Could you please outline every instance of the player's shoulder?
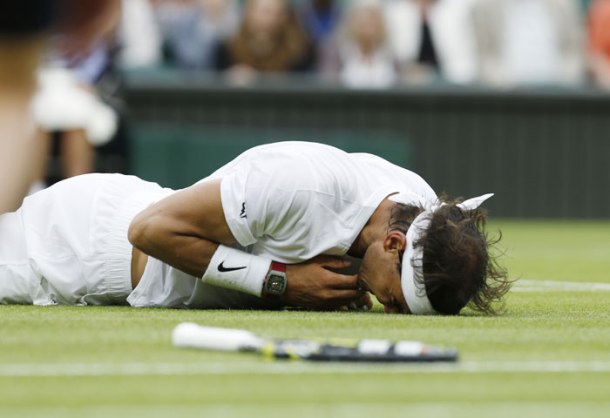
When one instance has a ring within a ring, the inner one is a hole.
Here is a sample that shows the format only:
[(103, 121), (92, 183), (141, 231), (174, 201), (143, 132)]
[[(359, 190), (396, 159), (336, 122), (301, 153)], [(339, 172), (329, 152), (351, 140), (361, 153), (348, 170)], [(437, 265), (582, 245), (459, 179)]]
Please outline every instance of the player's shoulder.
[(351, 159), (357, 164), (362, 167), (366, 167), (399, 172), (407, 174), (416, 174), (405, 168), (395, 164), (377, 155), (368, 153), (359, 152), (349, 154)]
[(432, 198), (436, 198), (436, 194), (424, 178), (415, 172), (401, 166), (395, 164), (377, 155), (366, 153), (353, 153), (349, 155), (354, 159), (356, 164), (362, 169), (367, 171), (371, 175), (381, 178), (390, 178), (393, 180), (401, 182), (403, 187), (408, 190), (415, 191), (425, 196)]
[(304, 141), (279, 141), (256, 146), (246, 151), (241, 155), (245, 156), (248, 155), (267, 156), (275, 158), (284, 157), (283, 160), (297, 158), (310, 158), (313, 156), (322, 158), (326, 155), (341, 155), (348, 154), (344, 151), (331, 145), (316, 142)]
[(306, 179), (324, 168), (331, 168), (335, 166), (351, 164), (351, 160), (348, 153), (330, 145), (315, 142), (295, 141), (283, 141), (262, 145), (249, 149), (234, 160), (238, 164), (247, 169), (259, 169), (267, 173), (273, 173), (274, 175), (287, 177), (293, 180), (300, 178)]

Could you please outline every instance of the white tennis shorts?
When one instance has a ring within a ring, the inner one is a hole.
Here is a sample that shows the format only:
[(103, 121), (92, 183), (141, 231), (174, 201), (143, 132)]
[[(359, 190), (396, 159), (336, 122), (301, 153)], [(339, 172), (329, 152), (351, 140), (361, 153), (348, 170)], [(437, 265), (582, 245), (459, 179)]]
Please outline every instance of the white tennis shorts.
[(0, 216), (0, 303), (48, 305), (58, 304), (75, 305), (94, 305), (127, 304), (126, 299), (132, 290), (130, 274), (132, 248), (127, 238), (128, 227), (133, 217), (147, 206), (173, 192), (156, 184), (144, 181), (136, 177), (117, 174), (89, 174), (66, 180), (26, 198), (21, 208), (16, 212)]

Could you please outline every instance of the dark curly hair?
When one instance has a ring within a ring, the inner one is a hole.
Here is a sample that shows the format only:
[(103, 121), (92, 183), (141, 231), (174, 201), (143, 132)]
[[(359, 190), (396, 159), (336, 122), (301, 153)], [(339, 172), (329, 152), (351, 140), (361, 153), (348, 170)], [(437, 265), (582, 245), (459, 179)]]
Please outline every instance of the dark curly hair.
[[(434, 309), (441, 314), (456, 315), (466, 305), (475, 310), (489, 314), (497, 314), (504, 306), (496, 307), (496, 302), (500, 302), (511, 286), (506, 270), (499, 265), (493, 247), (501, 240), (501, 234), (496, 238), (490, 238), (485, 230), (486, 212), (481, 209), (466, 211), (459, 208), (457, 200), (445, 204), (433, 213), (429, 227), (417, 242), (413, 243), (415, 247), (423, 246), (423, 260), (419, 260), (423, 271), (423, 278), (415, 278), (423, 282), (428, 297)], [(423, 209), (397, 203), (391, 213), (389, 229), (393, 230), (406, 231), (414, 219)]]

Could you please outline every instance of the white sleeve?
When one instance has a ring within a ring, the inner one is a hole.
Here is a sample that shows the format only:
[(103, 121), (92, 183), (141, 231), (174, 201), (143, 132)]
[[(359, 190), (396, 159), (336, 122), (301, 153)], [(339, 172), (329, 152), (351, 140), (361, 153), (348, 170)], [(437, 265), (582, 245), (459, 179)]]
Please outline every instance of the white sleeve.
[(309, 189), (308, 184), (314, 181), (306, 171), (293, 166), (289, 168), (290, 176), (285, 175), (290, 164), (280, 163), (262, 167), (256, 164), (247, 164), (246, 169), (234, 170), (223, 176), (221, 183), (221, 196), (223, 209), (227, 223), (234, 237), (241, 246), (246, 247), (256, 243), (260, 238), (273, 236), (277, 232), (286, 228), (290, 228), (302, 218), (307, 210), (310, 193), (302, 191)]
[(248, 213), (251, 217), (255, 215), (251, 213), (246, 206), (246, 193), (247, 173), (240, 173), (236, 171), (232, 171), (222, 178), (221, 183), (221, 200), (223, 209), (227, 223), (234, 237), (241, 246), (246, 247), (255, 243), (257, 240), (252, 233), (248, 224)]

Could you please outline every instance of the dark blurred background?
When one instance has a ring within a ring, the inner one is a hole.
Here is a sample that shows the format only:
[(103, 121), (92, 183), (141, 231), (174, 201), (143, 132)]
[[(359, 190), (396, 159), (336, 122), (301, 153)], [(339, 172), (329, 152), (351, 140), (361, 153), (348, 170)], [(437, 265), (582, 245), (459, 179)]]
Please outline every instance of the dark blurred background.
[(109, 62), (105, 75), (95, 82), (100, 95), (117, 110), (121, 120), (113, 140), (96, 149), (96, 171), (125, 171), (170, 187), (183, 187), (195, 182), (253, 145), (282, 140), (302, 140), (328, 143), (349, 151), (373, 152), (421, 174), (436, 191), (464, 197), (489, 192), (498, 194), (488, 205), (493, 216), (528, 218), (608, 218), (610, 211), (610, 169), (610, 0), (355, 0), (351, 1), (311, 0), (124, 0), (121, 16), (112, 37), (104, 40)]

